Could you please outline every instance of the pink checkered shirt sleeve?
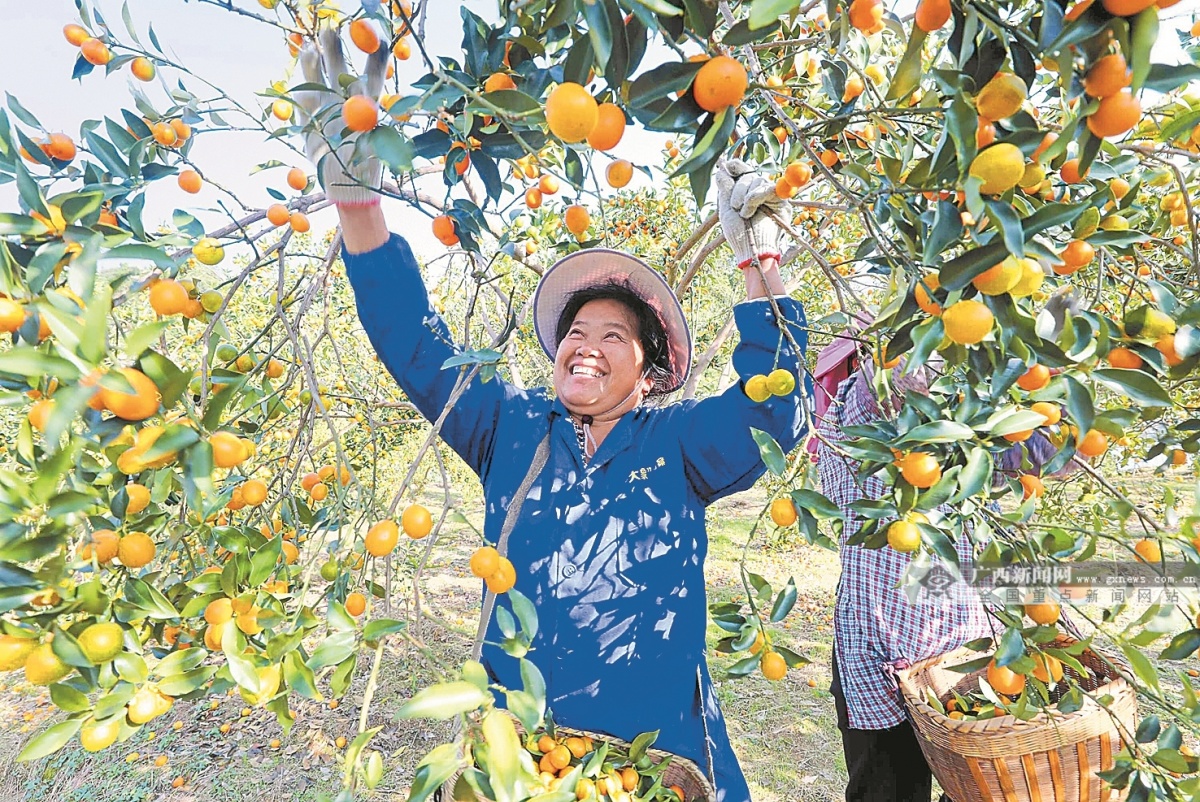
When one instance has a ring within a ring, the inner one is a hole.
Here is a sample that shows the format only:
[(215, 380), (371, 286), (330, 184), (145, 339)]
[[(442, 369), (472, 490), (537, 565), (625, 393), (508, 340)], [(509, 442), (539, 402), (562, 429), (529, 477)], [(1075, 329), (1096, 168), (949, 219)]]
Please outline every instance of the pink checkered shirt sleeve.
[[(913, 604), (900, 584), (912, 558), (887, 547), (871, 549), (846, 544), (861, 526), (861, 519), (849, 509), (854, 500), (881, 498), (887, 489), (880, 477), (858, 475), (858, 463), (840, 454), (824, 441), (818, 445), (818, 469), (824, 494), (844, 512), (844, 525), (840, 539), (841, 574), (838, 585), (835, 613), (835, 647), (840, 681), (846, 699), (849, 724), (852, 729), (886, 729), (900, 724), (906, 716), (888, 668), (899, 661), (913, 662), (952, 650), (973, 639), (991, 634), (985, 610), (973, 594), (965, 604), (961, 597), (941, 601), (926, 599)], [(857, 372), (839, 386), (837, 400), (817, 427), (824, 440), (833, 445), (845, 439), (840, 427), (866, 424), (880, 417), (880, 408), (865, 376)], [(928, 388), (929, 377), (924, 368), (892, 385), (899, 396), (909, 389), (921, 392)], [(966, 534), (956, 544), (961, 564), (972, 560), (972, 547)]]

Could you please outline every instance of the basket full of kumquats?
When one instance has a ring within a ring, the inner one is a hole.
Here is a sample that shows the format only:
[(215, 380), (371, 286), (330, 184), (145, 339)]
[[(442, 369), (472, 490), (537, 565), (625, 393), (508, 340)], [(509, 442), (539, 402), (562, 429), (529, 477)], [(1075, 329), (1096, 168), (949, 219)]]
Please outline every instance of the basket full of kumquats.
[(977, 653), (967, 646), (921, 662), (898, 673), (899, 687), (925, 757), (946, 794), (958, 802), (1054, 800), (1058, 802), (1097, 802), (1110, 799), (1113, 791), (1095, 773), (1113, 768), (1115, 756), (1137, 727), (1136, 694), (1122, 675), (1123, 661), (1099, 654), (1091, 645), (1060, 635), (1031, 654), (1035, 667), (1028, 676), (996, 664), (996, 657), (977, 659)]
[[(530, 735), (525, 733), (519, 722), (510, 719), (520, 739), (523, 750), (536, 767), (537, 779), (530, 791), (534, 796), (556, 792), (572, 793), (576, 800), (610, 800), (614, 802), (707, 802), (716, 798), (712, 786), (699, 768), (691, 761), (651, 748), (658, 732), (642, 733), (631, 743), (601, 734), (550, 725)], [(470, 802), (487, 798), (481, 785), (487, 775), (475, 768), (469, 768), (449, 779), (443, 787), (443, 800), (455, 799)]]

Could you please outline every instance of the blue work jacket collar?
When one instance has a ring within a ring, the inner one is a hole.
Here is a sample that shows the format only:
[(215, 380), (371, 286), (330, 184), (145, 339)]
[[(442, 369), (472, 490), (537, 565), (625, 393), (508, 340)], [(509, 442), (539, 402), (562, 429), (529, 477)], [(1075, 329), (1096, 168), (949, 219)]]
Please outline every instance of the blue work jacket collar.
[(600, 445), (590, 462), (584, 465), (571, 415), (557, 396), (552, 401), (552, 410), (556, 415), (552, 427), (557, 429), (556, 437), (567, 445), (583, 472), (591, 472), (600, 467), (630, 446), (648, 411), (645, 407), (640, 406), (623, 415), (617, 422)]

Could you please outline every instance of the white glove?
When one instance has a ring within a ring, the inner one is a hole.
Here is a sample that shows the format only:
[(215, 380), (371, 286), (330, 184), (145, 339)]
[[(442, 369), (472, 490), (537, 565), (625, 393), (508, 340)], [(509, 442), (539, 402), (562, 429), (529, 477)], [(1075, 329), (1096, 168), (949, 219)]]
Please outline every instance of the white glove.
[[(329, 199), (337, 205), (366, 206), (379, 204), (381, 198), (374, 190), (381, 186), (382, 166), (365, 142), (357, 148), (358, 137), (352, 134), (342, 137), (346, 128), (341, 116), (342, 103), (347, 97), (359, 94), (375, 99), (379, 97), (385, 78), (389, 48), (382, 46), (367, 60), (365, 79), (356, 79), (347, 86), (345, 95), (332, 89), (295, 91), (300, 121), (305, 125), (314, 122), (305, 139), (305, 154), (318, 169), (318, 177)], [(337, 28), (326, 27), (319, 33), (317, 45), (309, 41), (301, 50), (299, 59), (305, 81), (329, 87), (339, 87), (339, 76), (349, 73)]]
[(769, 257), (781, 258), (779, 243), (781, 229), (768, 215), (767, 211), (783, 214), (787, 207), (786, 201), (776, 196), (774, 184), (763, 176), (753, 167), (738, 159), (720, 160), (714, 176), (717, 188), (718, 215), (725, 236), (733, 252), (739, 268), (744, 269), (758, 259)]

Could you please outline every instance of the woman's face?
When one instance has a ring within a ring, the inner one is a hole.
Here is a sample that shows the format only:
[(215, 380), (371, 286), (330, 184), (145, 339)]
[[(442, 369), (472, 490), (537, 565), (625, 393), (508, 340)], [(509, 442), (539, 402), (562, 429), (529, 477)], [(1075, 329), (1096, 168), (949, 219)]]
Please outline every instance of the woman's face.
[(570, 412), (580, 415), (608, 416), (613, 410), (622, 414), (637, 405), (650, 388), (652, 382), (644, 376), (644, 355), (638, 333), (636, 317), (630, 309), (621, 302), (609, 299), (598, 299), (586, 303), (578, 312), (558, 350), (555, 361), (554, 380), (557, 395)]

